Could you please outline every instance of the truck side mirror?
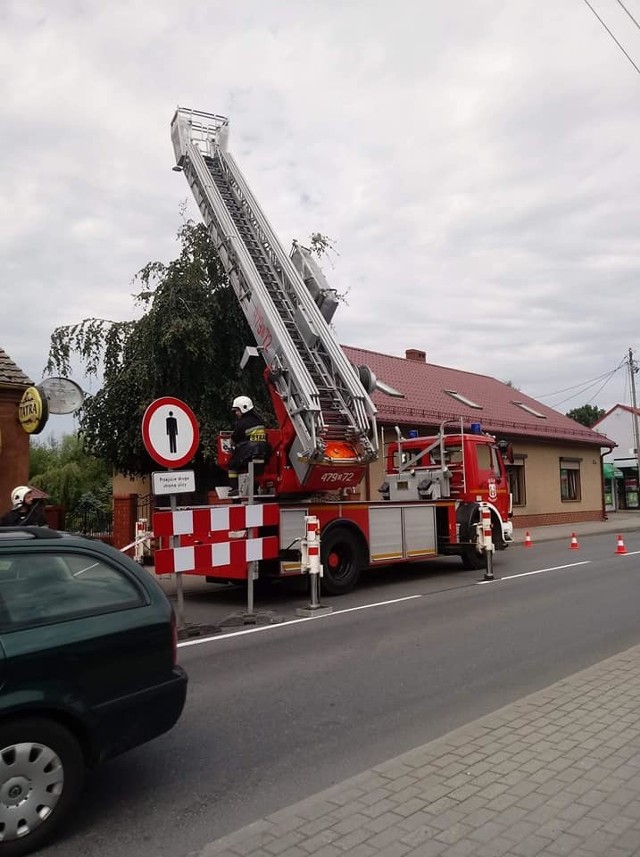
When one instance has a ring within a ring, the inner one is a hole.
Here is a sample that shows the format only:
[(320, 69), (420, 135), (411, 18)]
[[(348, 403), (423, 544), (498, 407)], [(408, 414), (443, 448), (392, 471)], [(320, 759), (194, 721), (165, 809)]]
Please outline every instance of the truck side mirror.
[(511, 444), (504, 440), (498, 441), (498, 447), (503, 458), (508, 464), (513, 464), (514, 460), (513, 448)]

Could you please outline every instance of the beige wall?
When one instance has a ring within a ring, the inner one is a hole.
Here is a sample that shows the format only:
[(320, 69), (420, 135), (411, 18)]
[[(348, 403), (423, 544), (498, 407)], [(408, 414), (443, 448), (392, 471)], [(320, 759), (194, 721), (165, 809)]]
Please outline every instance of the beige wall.
[(133, 493), (141, 495), (146, 495), (150, 493), (150, 483), (148, 477), (139, 477), (137, 478), (125, 476), (121, 474), (114, 474), (113, 481), (113, 496), (125, 496)]
[[(514, 507), (514, 516), (594, 511), (602, 508), (602, 472), (600, 455), (597, 447), (582, 445), (564, 445), (538, 444), (531, 442), (522, 443), (518, 441), (513, 443), (514, 456), (525, 455), (524, 463), (525, 475), (526, 505)], [(581, 501), (562, 501), (560, 490), (560, 461), (563, 457), (580, 460)]]

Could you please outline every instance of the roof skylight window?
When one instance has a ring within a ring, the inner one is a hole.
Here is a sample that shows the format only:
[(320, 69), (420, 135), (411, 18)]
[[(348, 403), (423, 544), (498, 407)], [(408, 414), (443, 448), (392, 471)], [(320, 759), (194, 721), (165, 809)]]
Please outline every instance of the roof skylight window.
[(513, 404), (530, 414), (538, 418), (543, 419), (547, 419), (546, 415), (542, 414), (531, 407), (522, 402), (513, 400), (512, 403)]
[(480, 405), (454, 390), (444, 390), (444, 392), (461, 403), (475, 409), (483, 409), (483, 406)]

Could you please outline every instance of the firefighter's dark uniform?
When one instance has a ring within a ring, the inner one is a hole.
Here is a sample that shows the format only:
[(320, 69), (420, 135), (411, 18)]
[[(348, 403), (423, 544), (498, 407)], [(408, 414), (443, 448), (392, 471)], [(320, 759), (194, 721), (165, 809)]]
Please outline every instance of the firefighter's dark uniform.
[(262, 420), (255, 410), (251, 409), (238, 418), (231, 439), (234, 446), (234, 450), (228, 464), (228, 475), (232, 493), (238, 490), (239, 474), (247, 472), (249, 461), (256, 458), (266, 459), (269, 450), (266, 438), (266, 431)]
[(17, 526), (21, 525), (40, 526), (47, 526), (45, 513), (39, 501), (37, 500), (30, 504), (24, 503), (19, 506), (8, 511), (0, 519), (0, 526)]

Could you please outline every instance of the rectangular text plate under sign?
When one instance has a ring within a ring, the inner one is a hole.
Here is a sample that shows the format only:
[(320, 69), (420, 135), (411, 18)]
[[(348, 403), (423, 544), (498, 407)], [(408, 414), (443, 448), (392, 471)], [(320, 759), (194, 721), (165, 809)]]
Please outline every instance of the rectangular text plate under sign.
[(153, 494), (158, 495), (189, 493), (195, 491), (195, 474), (193, 470), (187, 470), (183, 471), (160, 471), (152, 473), (152, 480)]

